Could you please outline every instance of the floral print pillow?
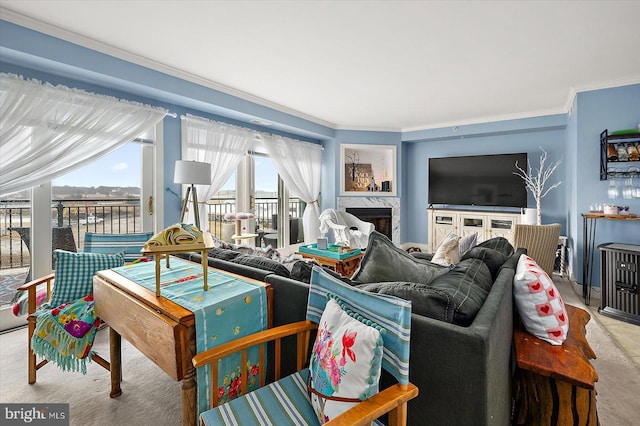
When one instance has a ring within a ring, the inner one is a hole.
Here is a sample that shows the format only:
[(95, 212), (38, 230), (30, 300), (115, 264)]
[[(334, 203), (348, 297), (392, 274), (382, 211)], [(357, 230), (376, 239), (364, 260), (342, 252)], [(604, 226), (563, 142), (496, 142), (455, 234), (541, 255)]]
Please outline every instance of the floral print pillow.
[(358, 403), (377, 393), (383, 349), (382, 335), (385, 331), (381, 327), (344, 307), (340, 302), (330, 298), (327, 303), (320, 322), (310, 361), (309, 384), (310, 398), (321, 425), (329, 421)]

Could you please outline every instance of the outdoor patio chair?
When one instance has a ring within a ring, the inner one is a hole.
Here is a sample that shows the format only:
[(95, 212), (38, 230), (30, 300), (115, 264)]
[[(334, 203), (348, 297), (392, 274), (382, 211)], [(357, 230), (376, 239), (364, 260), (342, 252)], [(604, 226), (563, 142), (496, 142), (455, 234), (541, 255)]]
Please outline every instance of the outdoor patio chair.
[[(53, 252), (57, 249), (60, 249), (72, 252), (76, 252), (77, 250), (75, 239), (71, 227), (52, 227), (52, 266), (55, 267), (55, 257)], [(31, 231), (30, 227), (10, 227), (8, 230), (17, 232), (20, 236), (28, 251), (31, 252), (30, 235)], [(31, 268), (29, 268), (25, 282), (26, 283), (31, 281)]]
[[(367, 425), (388, 412), (389, 425), (407, 424), (407, 402), (418, 395), (418, 388), (408, 381), (411, 314), (411, 302), (391, 296), (367, 292), (344, 284), (318, 267), (313, 268), (309, 293), (306, 320), (277, 327), (253, 334), (202, 352), (193, 358), (195, 368), (210, 367), (210, 408), (200, 414), (200, 423), (209, 426), (223, 424), (262, 425), (268, 418), (270, 424), (320, 424), (318, 419), (331, 420), (331, 424)], [(219, 405), (218, 360), (241, 351), (243, 367), (237, 390), (241, 396)], [(281, 339), (297, 335), (297, 372), (281, 379)], [(264, 357), (267, 342), (274, 343), (274, 382), (265, 386)], [(382, 368), (395, 377), (397, 383), (378, 392), (378, 381)], [(260, 355), (256, 366), (248, 358), (248, 349), (258, 346)], [(317, 329), (317, 335), (308, 364), (310, 334)], [(247, 394), (248, 380), (259, 380), (259, 388)]]

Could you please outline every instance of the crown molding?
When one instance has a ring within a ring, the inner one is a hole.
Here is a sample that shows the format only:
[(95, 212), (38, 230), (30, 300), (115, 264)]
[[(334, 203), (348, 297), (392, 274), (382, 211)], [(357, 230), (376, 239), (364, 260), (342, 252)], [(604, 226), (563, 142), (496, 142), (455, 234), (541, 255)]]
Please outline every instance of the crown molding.
[[(301, 112), (251, 94), (216, 82), (162, 63), (74, 32), (59, 27), (19, 13), (2, 6), (0, 12), (1, 19), (56, 38), (144, 67), (214, 90), (302, 119), (327, 127), (335, 129), (335, 124)], [(265, 119), (263, 120), (271, 122), (273, 120)]]
[(410, 132), (443, 128), (450, 127), (490, 123), (504, 121), (539, 117), (560, 114), (565, 114), (567, 111), (563, 108), (552, 108), (550, 109), (538, 110), (519, 113), (489, 116), (485, 116), (472, 119), (454, 121), (442, 122), (422, 126), (418, 126), (407, 128), (403, 128), (401, 132)]
[(579, 93), (612, 88), (636, 84), (640, 84), (640, 74), (636, 75), (633, 75), (629, 77), (597, 83), (580, 85), (576, 87), (570, 86), (565, 108), (567, 112), (572, 113), (572, 105), (576, 97)]

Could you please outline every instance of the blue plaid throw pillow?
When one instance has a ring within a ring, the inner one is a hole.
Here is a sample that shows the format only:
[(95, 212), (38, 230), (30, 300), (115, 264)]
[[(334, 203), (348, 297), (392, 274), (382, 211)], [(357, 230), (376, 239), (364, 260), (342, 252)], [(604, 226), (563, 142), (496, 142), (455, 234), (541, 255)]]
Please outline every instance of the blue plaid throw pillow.
[(62, 304), (88, 295), (93, 292), (93, 276), (99, 271), (118, 267), (124, 265), (124, 254), (80, 253), (70, 252), (59, 249), (55, 251), (55, 283), (50, 301), (42, 307), (51, 308), (56, 307)]

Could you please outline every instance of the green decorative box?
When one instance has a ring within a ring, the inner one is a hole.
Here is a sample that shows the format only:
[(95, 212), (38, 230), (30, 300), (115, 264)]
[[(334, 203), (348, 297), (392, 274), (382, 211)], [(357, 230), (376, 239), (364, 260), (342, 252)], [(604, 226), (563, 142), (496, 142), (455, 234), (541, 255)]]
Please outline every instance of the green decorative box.
[(347, 252), (343, 253), (339, 253), (339, 246), (333, 244), (329, 244), (327, 250), (319, 249), (317, 248), (317, 244), (313, 244), (300, 246), (298, 250), (301, 252), (305, 253), (334, 259), (343, 260), (359, 254), (361, 253), (361, 249), (357, 248)]

